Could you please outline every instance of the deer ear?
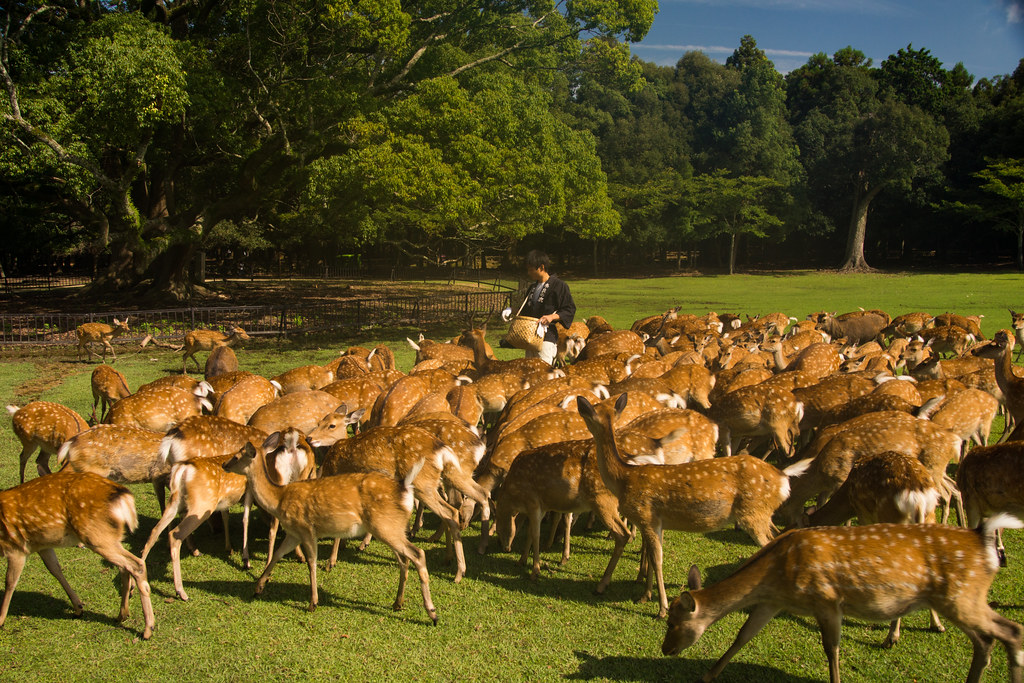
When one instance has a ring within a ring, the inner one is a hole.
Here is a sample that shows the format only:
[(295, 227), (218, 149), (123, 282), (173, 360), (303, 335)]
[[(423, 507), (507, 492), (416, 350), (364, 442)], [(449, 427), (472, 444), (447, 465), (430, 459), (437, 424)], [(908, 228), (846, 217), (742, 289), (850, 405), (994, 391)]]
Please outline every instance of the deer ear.
[(263, 443), (262, 448), (269, 451), (276, 449), (280, 443), (281, 435), (280, 431), (276, 431), (268, 436)]
[(241, 454), (246, 457), (254, 457), (256, 453), (256, 449), (251, 442), (246, 442), (241, 449)]
[(689, 570), (687, 580), (687, 586), (688, 590), (700, 590), (702, 585), (700, 574), (698, 567), (694, 563)]
[(580, 415), (584, 417), (592, 417), (595, 413), (594, 409), (588, 400), (581, 395), (577, 395), (577, 409)]
[(625, 408), (627, 404), (627, 395), (629, 395), (625, 392), (620, 395), (615, 404), (616, 417), (622, 412)]
[(337, 407), (334, 412), (341, 415), (346, 415), (348, 412), (346, 403), (343, 403)]

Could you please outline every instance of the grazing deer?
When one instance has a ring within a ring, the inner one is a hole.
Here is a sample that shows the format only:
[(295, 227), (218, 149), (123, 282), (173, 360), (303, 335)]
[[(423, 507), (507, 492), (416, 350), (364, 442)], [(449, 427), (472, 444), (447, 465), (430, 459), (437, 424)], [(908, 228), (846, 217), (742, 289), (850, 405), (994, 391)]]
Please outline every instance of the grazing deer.
[(204, 378), (208, 381), (215, 377), (238, 371), (239, 365), (237, 357), (235, 353), (229, 346), (223, 345), (218, 345), (211, 352), (207, 359), (204, 370)]
[(787, 455), (792, 455), (796, 439), (800, 432), (800, 422), (803, 417), (803, 404), (796, 399), (793, 392), (778, 388), (755, 385), (735, 390), (725, 395), (712, 405), (708, 416), (720, 426), (720, 440), (728, 457), (743, 439), (751, 437), (767, 437), (775, 447)]
[(791, 495), (778, 513), (781, 520), (788, 525), (797, 523), (803, 510), (803, 504), (816, 495), (819, 501), (824, 501), (838, 490), (855, 464), (867, 456), (886, 451), (893, 450), (918, 459), (930, 472), (934, 483), (947, 501), (956, 496), (955, 487), (945, 474), (948, 464), (959, 459), (962, 440), (951, 432), (930, 422), (899, 411), (886, 411), (866, 414), (827, 429), (801, 454), (813, 456), (813, 460), (806, 472), (793, 483)]
[(25, 483), (25, 468), (32, 455), (38, 448), (39, 452), (36, 463), (39, 476), (50, 473), (49, 457), (56, 454), (64, 443), (76, 435), (89, 429), (88, 423), (76, 412), (60, 404), (40, 401), (34, 401), (21, 408), (8, 404), (7, 409), (12, 417), (12, 426), (15, 434), (23, 446), (19, 458), (19, 469), (20, 483)]
[(194, 393), (171, 386), (164, 386), (140, 391), (116, 402), (111, 408), (106, 421), (110, 424), (135, 427), (163, 434), (190, 417), (201, 415), (205, 411), (212, 411), (212, 406), (204, 397), (208, 387), (197, 388)]
[(653, 578), (657, 579), (660, 603), (659, 618), (665, 616), (668, 606), (662, 569), (662, 529), (674, 529), (697, 532), (713, 531), (734, 523), (761, 546), (773, 538), (775, 528), (771, 519), (773, 513), (789, 495), (789, 478), (802, 472), (808, 462), (802, 461), (782, 472), (762, 460), (748, 456), (735, 456), (698, 461), (677, 465), (648, 465), (628, 466), (622, 457), (613, 428), (615, 417), (625, 407), (627, 394), (623, 394), (613, 407), (604, 403), (596, 408), (582, 398), (578, 399), (579, 412), (595, 440), (598, 466), (605, 485), (619, 499), (619, 511), (639, 529), (647, 550), (646, 557), (654, 572), (647, 571), (647, 586), (642, 602), (650, 598)]
[[(121, 399), (131, 395), (125, 376), (117, 370), (106, 364), (101, 364), (94, 369), (91, 376), (91, 388), (93, 399), (93, 404), (90, 423), (104, 422), (108, 413), (108, 408)], [(96, 406), (100, 405), (101, 413), (98, 421), (96, 415)]]
[(1016, 344), (1019, 346), (1015, 360), (1019, 360), (1022, 352), (1024, 352), (1024, 314), (1018, 313), (1012, 310), (1009, 310), (1011, 317), (1011, 325), (1015, 338)]
[(289, 457), (279, 450), (281, 436), (275, 432), (258, 450), (249, 444), (223, 465), (225, 470), (245, 474), (259, 505), (279, 520), (287, 535), (256, 582), (255, 595), (262, 594), (275, 565), (286, 554), (300, 545), (305, 553), (310, 575), (311, 595), (308, 611), (314, 611), (318, 603), (316, 572), (318, 538), (326, 536), (356, 537), (368, 532), (393, 548), (400, 568), (399, 586), (393, 609), (398, 610), (403, 606), (409, 561), (418, 571), (425, 611), (433, 623), (437, 624), (437, 613), (431, 598), (424, 552), (409, 542), (404, 534), (413, 505), (413, 483), (424, 462), (419, 462), (400, 480), (374, 472), (341, 474), (282, 485), (274, 482), (272, 472), (279, 457)]
[(64, 576), (54, 549), (82, 544), (119, 568), (121, 577), (121, 605), (118, 620), (127, 619), (131, 580), (135, 582), (142, 601), (145, 625), (141, 638), (150, 639), (155, 623), (145, 563), (122, 547), (125, 530), (133, 531), (139, 526), (133, 495), (128, 489), (94, 474), (63, 471), (41, 477), (0, 493), (0, 550), (7, 559), (6, 585), (0, 610), (0, 628), (4, 624), (13, 595), (28, 556), (37, 551), (49, 572), (57, 579), (70, 599), (75, 614), (81, 616), (84, 605)]
[(977, 531), (934, 525), (880, 525), (802, 529), (785, 532), (746, 561), (732, 576), (702, 590), (697, 566), (691, 568), (687, 588), (672, 602), (661, 652), (673, 656), (694, 644), (708, 627), (732, 612), (749, 609), (749, 616), (729, 649), (701, 679), (708, 682), (716, 678), (735, 654), (780, 611), (814, 616), (820, 628), (832, 683), (840, 682), (839, 647), (843, 616), (874, 621), (888, 621), (922, 607), (932, 607), (964, 631), (974, 646), (968, 682), (977, 682), (988, 663), (992, 643), (998, 639), (1007, 651), (1010, 680), (1020, 682), (1024, 653), (1021, 648), (1024, 627), (997, 614), (987, 604), (987, 594), (999, 565), (991, 542), (998, 527), (1022, 528), (1021, 521), (1004, 514), (987, 520)]
[[(860, 525), (885, 523), (904, 524), (934, 523), (936, 506), (940, 495), (929, 471), (916, 459), (894, 451), (886, 451), (860, 460), (851, 470), (847, 479), (835, 494), (819, 509), (810, 513), (807, 519), (809, 526), (833, 526), (841, 524), (856, 516)], [(892, 648), (900, 638), (901, 618), (891, 621), (889, 633), (881, 645), (886, 648)], [(938, 632), (945, 632), (936, 612), (931, 609), (931, 628)]]
[(187, 360), (191, 357), (196, 366), (197, 370), (202, 370), (194, 354), (199, 351), (210, 351), (218, 345), (231, 346), (238, 342), (251, 339), (245, 330), (237, 326), (231, 326), (229, 334), (215, 330), (204, 329), (194, 330), (187, 333), (184, 338), (184, 348), (182, 374), (186, 373)]
[(279, 395), (279, 388), (269, 380), (261, 376), (247, 373), (228, 387), (220, 391), (214, 405), (214, 414), (245, 425), (259, 409), (276, 399)]
[(248, 424), (269, 434), (281, 431), (290, 426), (298, 429), (305, 434), (310, 433), (317, 425), (322, 417), (338, 408), (340, 401), (332, 395), (319, 390), (310, 390), (281, 396), (257, 409), (249, 419)]
[(91, 361), (94, 354), (88, 345), (94, 343), (100, 343), (103, 348), (102, 360), (105, 364), (105, 357), (108, 350), (116, 362), (116, 355), (110, 341), (120, 336), (131, 333), (128, 324), (128, 316), (123, 320), (113, 319), (113, 326), (103, 323), (84, 323), (76, 328), (78, 358), (81, 359), (81, 353), (83, 349), (88, 353), (87, 361)]
[(776, 338), (760, 346), (762, 350), (772, 354), (777, 372), (786, 372), (803, 371), (809, 373), (820, 380), (838, 371), (841, 363), (841, 358), (833, 345), (822, 342), (812, 343), (792, 356), (784, 356), (783, 343), (780, 338)]

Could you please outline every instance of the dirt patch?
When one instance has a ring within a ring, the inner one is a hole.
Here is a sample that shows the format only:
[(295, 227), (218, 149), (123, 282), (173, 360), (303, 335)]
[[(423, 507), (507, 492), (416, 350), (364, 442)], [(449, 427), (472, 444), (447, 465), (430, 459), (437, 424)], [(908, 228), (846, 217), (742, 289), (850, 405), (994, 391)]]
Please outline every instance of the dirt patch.
[(36, 368), (35, 377), (19, 385), (13, 392), (15, 398), (20, 402), (25, 402), (39, 399), (43, 392), (61, 385), (66, 377), (76, 374), (79, 370), (78, 364), (67, 361), (54, 361), (33, 361)]

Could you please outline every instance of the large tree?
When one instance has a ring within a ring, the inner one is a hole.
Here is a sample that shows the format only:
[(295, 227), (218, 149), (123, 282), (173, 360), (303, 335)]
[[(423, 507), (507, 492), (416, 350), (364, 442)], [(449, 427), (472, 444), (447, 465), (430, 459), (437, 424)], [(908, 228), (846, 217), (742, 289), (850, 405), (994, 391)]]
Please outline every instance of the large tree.
[[(845, 198), (848, 213), (846, 245), (841, 266), (843, 270), (869, 270), (864, 254), (869, 209), (872, 201), (884, 190), (908, 191), (916, 180), (936, 175), (947, 157), (949, 137), (944, 127), (920, 107), (902, 102), (887, 88), (880, 86), (870, 62), (858, 51), (846, 47), (830, 58), (823, 54), (812, 57), (807, 64), (790, 73), (787, 79), (789, 105), (796, 135), (812, 189), (825, 199)], [(834, 204), (823, 208), (827, 212), (837, 210)]]
[[(361, 124), (440, 78), (459, 84), (476, 71), (497, 70), (555, 89), (569, 85), (556, 74), (572, 65), (635, 78), (639, 69), (627, 60), (628, 46), (603, 38), (641, 39), (654, 17), (656, 1), (592, 0), (571, 3), (381, 2), (255, 0), (243, 4), (226, 0), (143, 2), (139, 12), (119, 3), (59, 0), (51, 5), (17, 2), (0, 8), (0, 71), (7, 96), (1, 112), (4, 138), (3, 180), (27, 192), (31, 182), (47, 185), (37, 193), (84, 224), (116, 255), (105, 284), (124, 288), (147, 276), (178, 296), (184, 295), (186, 263), (220, 221), (254, 219), (275, 230), (300, 208), (316, 164), (368, 147), (377, 129)], [(601, 193), (600, 180), (584, 172), (579, 189)], [(405, 197), (393, 194), (387, 199), (399, 213)]]

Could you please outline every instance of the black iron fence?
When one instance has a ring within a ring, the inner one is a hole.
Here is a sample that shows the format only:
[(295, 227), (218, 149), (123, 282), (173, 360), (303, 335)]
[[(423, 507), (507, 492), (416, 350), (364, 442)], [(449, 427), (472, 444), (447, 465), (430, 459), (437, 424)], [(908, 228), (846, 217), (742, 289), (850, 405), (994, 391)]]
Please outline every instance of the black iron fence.
[(425, 295), (421, 297), (402, 296), (344, 300), (287, 306), (273, 305), (223, 307), (195, 307), (157, 310), (131, 310), (107, 313), (0, 314), (0, 345), (77, 344), (76, 327), (87, 322), (109, 322), (127, 317), (133, 335), (120, 338), (125, 341), (140, 341), (148, 335), (158, 339), (181, 339), (188, 330), (199, 328), (226, 329), (231, 325), (241, 326), (251, 336), (348, 332), (392, 326), (414, 326), (467, 322), (472, 318), (501, 310), (508, 303), (509, 291), (486, 292)]

